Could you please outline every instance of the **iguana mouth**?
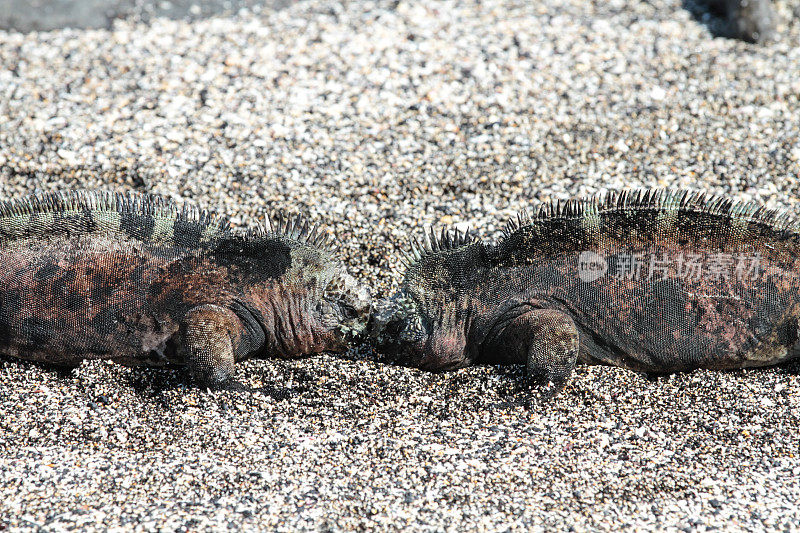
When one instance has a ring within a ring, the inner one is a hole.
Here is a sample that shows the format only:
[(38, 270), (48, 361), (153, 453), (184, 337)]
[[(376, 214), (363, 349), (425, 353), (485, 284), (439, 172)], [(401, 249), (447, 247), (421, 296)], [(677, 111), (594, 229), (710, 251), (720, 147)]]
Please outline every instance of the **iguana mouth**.
[(396, 299), (383, 299), (376, 303), (367, 327), (367, 337), (381, 346), (398, 332), (391, 329), (399, 329), (402, 325), (402, 321), (406, 314), (402, 312), (402, 307)]

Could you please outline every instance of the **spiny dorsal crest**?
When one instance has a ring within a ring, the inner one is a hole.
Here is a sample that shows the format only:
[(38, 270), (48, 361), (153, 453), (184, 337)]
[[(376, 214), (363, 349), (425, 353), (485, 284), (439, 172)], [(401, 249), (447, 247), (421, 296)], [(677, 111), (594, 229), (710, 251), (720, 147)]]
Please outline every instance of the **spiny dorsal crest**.
[(515, 231), (522, 227), (527, 225), (531, 223), (530, 215), (526, 209), (522, 209), (516, 216), (509, 219), (506, 223), (504, 228), (502, 228), (503, 236), (507, 237)]
[(318, 226), (310, 224), (303, 216), (299, 214), (291, 216), (279, 211), (266, 219), (267, 227), (271, 233), (284, 236), (316, 247), (327, 248), (330, 243), (329, 236), (318, 228)]
[(310, 224), (302, 215), (298, 214), (292, 216), (280, 211), (276, 211), (269, 215), (265, 216), (263, 224), (258, 224), (257, 228), (251, 228), (246, 231), (245, 238), (255, 241), (273, 237), (282, 237), (323, 249), (328, 249), (330, 245), (330, 237), (317, 226)]
[(800, 221), (786, 211), (767, 208), (763, 205), (752, 201), (739, 201), (723, 196), (710, 194), (702, 191), (683, 189), (633, 189), (629, 190), (614, 191), (587, 198), (580, 198), (547, 202), (538, 206), (531, 216), (525, 209), (508, 221), (503, 231), (505, 238), (521, 228), (539, 221), (546, 221), (556, 219), (577, 219), (589, 215), (625, 211), (679, 211), (710, 214), (754, 222), (768, 226), (778, 231), (800, 232)]
[(173, 242), (179, 235), (185, 240), (194, 239), (195, 244), (206, 242), (229, 233), (230, 227), (228, 221), (191, 205), (179, 206), (167, 198), (146, 194), (80, 190), (38, 193), (22, 198), (0, 202), (0, 243), (17, 239), (68, 234), (127, 234), (143, 242), (164, 243)]
[(229, 227), (227, 220), (219, 218), (205, 210), (189, 205), (179, 206), (170, 199), (152, 194), (122, 193), (107, 191), (97, 191), (77, 190), (75, 191), (40, 192), (19, 199), (0, 201), (0, 218), (38, 214), (90, 211), (115, 211), (119, 213), (133, 213), (160, 218), (169, 218), (208, 225), (215, 224), (223, 231)]
[(156, 244), (173, 244), (185, 246), (197, 246), (232, 237), (256, 242), (267, 238), (284, 237), (315, 246), (326, 246), (328, 236), (308, 224), (301, 216), (289, 217), (280, 212), (276, 214), (273, 221), (267, 219), (267, 227), (252, 228), (233, 232), (228, 219), (188, 204), (179, 205), (167, 198), (149, 194), (78, 190), (40, 193), (17, 199), (0, 202), (0, 243), (22, 238), (45, 237), (60, 234), (98, 233), (115, 234), (123, 233), (141, 241)]
[(414, 264), (429, 256), (434, 255), (443, 251), (452, 250), (481, 241), (468, 230), (462, 231), (455, 229), (442, 228), (438, 236), (432, 226), (427, 232), (423, 232), (423, 239), (420, 240), (414, 237), (410, 237), (410, 250), (404, 258), (404, 262), (409, 266)]

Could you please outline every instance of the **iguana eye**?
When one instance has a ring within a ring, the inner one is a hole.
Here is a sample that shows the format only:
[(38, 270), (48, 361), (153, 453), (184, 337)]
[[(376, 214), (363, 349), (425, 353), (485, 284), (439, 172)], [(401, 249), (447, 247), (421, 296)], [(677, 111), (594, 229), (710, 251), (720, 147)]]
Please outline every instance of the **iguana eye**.
[(358, 311), (352, 305), (346, 304), (341, 304), (345, 319), (352, 319), (358, 317)]

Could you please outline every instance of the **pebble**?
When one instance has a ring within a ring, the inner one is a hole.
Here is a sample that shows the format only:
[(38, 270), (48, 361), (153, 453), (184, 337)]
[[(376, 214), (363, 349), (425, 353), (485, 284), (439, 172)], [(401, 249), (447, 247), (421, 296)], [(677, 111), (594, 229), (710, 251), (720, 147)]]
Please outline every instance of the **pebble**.
[[(0, 197), (76, 187), (147, 191), (200, 205), (248, 226), (275, 209), (304, 213), (337, 239), (337, 253), (381, 297), (392, 293), (400, 279), (408, 238), (430, 225), (466, 226), (488, 239), (496, 238), (508, 217), (541, 201), (636, 186), (694, 187), (797, 211), (800, 206), (800, 48), (800, 32), (791, 2), (776, 0), (780, 38), (761, 47), (714, 37), (675, 0), (544, 0), (540, 2), (310, 1), (280, 9), (191, 20), (118, 20), (111, 28), (0, 34)], [(521, 366), (484, 366), (437, 374), (380, 364), (366, 346), (342, 356), (322, 355), (298, 361), (253, 361), (240, 365), (239, 378), (261, 389), (256, 394), (208, 393), (189, 385), (183, 372), (127, 368), (103, 361), (86, 362), (71, 373), (2, 358), (0, 372), (0, 526), (18, 530), (350, 530), (667, 529), (795, 529), (799, 522), (800, 381), (797, 366), (732, 372), (701, 371), (651, 379), (622, 369), (581, 366), (563, 394), (546, 405), (528, 398)]]

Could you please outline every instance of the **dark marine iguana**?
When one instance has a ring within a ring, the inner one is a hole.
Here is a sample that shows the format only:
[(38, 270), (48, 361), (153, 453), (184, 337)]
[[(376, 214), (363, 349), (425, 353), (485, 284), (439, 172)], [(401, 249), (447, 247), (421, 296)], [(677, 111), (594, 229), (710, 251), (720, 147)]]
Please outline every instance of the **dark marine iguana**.
[(502, 239), (494, 246), (458, 233), (432, 234), (413, 246), (403, 284), (395, 297), (377, 303), (369, 329), (379, 351), (401, 364), (432, 370), (452, 369), (475, 363), (526, 363), (529, 376), (545, 384), (545, 395), (556, 394), (565, 384), (576, 362), (609, 364), (649, 373), (668, 373), (700, 368), (723, 369), (772, 365), (798, 356), (798, 318), (800, 314), (800, 223), (785, 213), (698, 192), (646, 190), (544, 204), (531, 216), (523, 214), (508, 224)]
[(359, 286), (325, 247), (325, 237), (299, 218), (278, 217), (274, 224), (244, 231), (231, 230), (228, 221), (192, 207), (182, 207), (157, 196), (80, 191), (52, 193), (0, 202), (0, 354), (46, 363), (73, 366), (85, 359), (109, 359), (128, 365), (186, 365), (197, 382), (208, 387), (242, 387), (231, 379), (235, 362), (246, 358), (270, 356), (288, 358), (321, 351), (342, 351), (351, 337), (356, 337), (365, 327), (371, 308), (368, 292)]

